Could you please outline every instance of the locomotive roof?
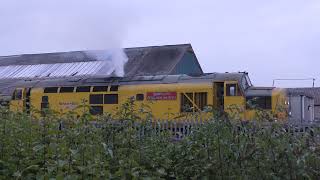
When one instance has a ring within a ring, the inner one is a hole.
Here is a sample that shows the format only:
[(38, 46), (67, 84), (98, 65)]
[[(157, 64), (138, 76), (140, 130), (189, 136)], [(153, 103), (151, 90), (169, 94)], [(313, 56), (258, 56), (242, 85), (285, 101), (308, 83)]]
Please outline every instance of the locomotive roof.
[(17, 80), (13, 82), (11, 81), (8, 82), (4, 81), (0, 82), (0, 87), (6, 87), (2, 89), (2, 94), (11, 95), (16, 87), (45, 87), (78, 86), (82, 86), (89, 85), (87, 86), (104, 85), (127, 85), (150, 84), (161, 84), (184, 83), (205, 83), (229, 81), (236, 81), (239, 83), (240, 87), (245, 94), (245, 96), (271, 96), (273, 87), (254, 87), (251, 83), (248, 74), (244, 72), (240, 72), (236, 73), (208, 73), (201, 76), (177, 75), (167, 75), (145, 76), (123, 77), (107, 77), (103, 76), (79, 77), (57, 78), (53, 79), (51, 78), (47, 78), (34, 80), (30, 79), (28, 80)]
[(72, 86), (95, 85), (125, 85), (148, 84), (161, 84), (184, 83), (198, 83), (220, 81), (237, 81), (242, 84), (247, 86), (241, 88), (246, 89), (251, 86), (251, 82), (242, 83), (249, 79), (246, 73), (209, 73), (201, 76), (177, 75), (168, 75), (146, 76), (122, 77), (108, 77), (102, 76), (80, 77), (56, 78), (55, 79), (49, 78), (40, 79), (32, 80), (33, 79), (25, 80), (17, 80), (13, 82), (8, 80), (8, 81), (0, 81), (0, 87), (6, 87), (2, 89), (2, 94), (11, 94), (16, 87), (43, 87), (66, 86)]

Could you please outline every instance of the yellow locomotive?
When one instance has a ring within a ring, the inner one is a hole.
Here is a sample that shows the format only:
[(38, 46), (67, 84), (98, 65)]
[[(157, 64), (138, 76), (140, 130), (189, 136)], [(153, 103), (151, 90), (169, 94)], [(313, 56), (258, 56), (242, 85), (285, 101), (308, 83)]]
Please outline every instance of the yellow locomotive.
[[(78, 107), (89, 107), (89, 111), (93, 115), (101, 115), (105, 113), (115, 114), (122, 104), (130, 99), (135, 101), (136, 107), (144, 105), (148, 107), (154, 118), (161, 119), (175, 119), (195, 114), (208, 118), (208, 109), (212, 108), (224, 111), (230, 114), (237, 108), (236, 114), (243, 120), (248, 120), (255, 119), (257, 109), (264, 110), (270, 112), (274, 118), (281, 119), (287, 119), (287, 99), (285, 91), (281, 89), (275, 88), (253, 87), (247, 73), (210, 73), (201, 76), (175, 75), (142, 76), (114, 78), (110, 77), (101, 77), (97, 76), (93, 77), (61, 79), (47, 79), (26, 81), (16, 83), (14, 91), (11, 99), (9, 105), (11, 111), (20, 112), (27, 112), (36, 117), (42, 116), (38, 113), (47, 108), (62, 114), (72, 111), (80, 115), (88, 110)], [(38, 110), (30, 112), (30, 109)]]

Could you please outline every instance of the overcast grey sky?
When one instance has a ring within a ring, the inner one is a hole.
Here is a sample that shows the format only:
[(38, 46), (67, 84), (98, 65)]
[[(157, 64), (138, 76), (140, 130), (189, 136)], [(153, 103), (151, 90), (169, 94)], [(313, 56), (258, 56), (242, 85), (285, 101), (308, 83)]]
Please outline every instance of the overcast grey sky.
[[(159, 1), (143, 0), (116, 0), (112, 1), (104, 0), (31, 0), (26, 1), (16, 0), (0, 0), (0, 55), (62, 51), (96, 49), (105, 49), (115, 47), (125, 47), (158, 45), (182, 43), (191, 43), (200, 62), (205, 72), (248, 71), (254, 84), (268, 86), (272, 85), (272, 80), (276, 78), (307, 78), (312, 77), (317, 78), (317, 85), (320, 86), (320, 75), (319, 71), (320, 63), (320, 0), (270, 0), (266, 1), (248, 0), (163, 0)], [(312, 81), (303, 82), (277, 83), (278, 86), (312, 86)]]

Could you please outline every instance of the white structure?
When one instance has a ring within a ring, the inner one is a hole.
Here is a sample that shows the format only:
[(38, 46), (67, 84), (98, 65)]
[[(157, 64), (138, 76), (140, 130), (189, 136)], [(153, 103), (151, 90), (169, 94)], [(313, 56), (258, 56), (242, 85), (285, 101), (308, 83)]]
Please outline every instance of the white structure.
[(310, 123), (314, 122), (314, 99), (310, 97), (303, 95), (296, 95), (294, 96), (290, 95), (289, 98), (289, 119), (290, 123), (296, 124), (299, 123)]

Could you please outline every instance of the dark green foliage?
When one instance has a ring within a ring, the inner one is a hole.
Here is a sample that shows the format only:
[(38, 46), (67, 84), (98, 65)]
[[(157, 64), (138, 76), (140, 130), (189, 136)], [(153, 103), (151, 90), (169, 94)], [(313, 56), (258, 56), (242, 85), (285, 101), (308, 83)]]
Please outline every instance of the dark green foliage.
[[(110, 116), (102, 117), (98, 121), (99, 129), (92, 121), (92, 117), (87, 114), (77, 118), (70, 115), (62, 119), (49, 112), (41, 122), (33, 120), (25, 114), (16, 114), (1, 110), (0, 119), (0, 179), (48, 179), (52, 178), (61, 179), (173, 179), (285, 179), (316, 179), (320, 177), (320, 145), (316, 135), (320, 134), (315, 128), (313, 135), (306, 133), (298, 135), (294, 133), (288, 133), (282, 126), (275, 124), (264, 126), (260, 124), (244, 124), (239, 121), (229, 121), (224, 117), (216, 118), (200, 126), (192, 127), (192, 133), (179, 141), (173, 139), (169, 131), (155, 132), (149, 122), (141, 122), (139, 128), (133, 124), (138, 118), (132, 110), (132, 103), (125, 104), (119, 115), (126, 120), (121, 120), (116, 123), (110, 123)], [(144, 135), (140, 134), (143, 129)]]

